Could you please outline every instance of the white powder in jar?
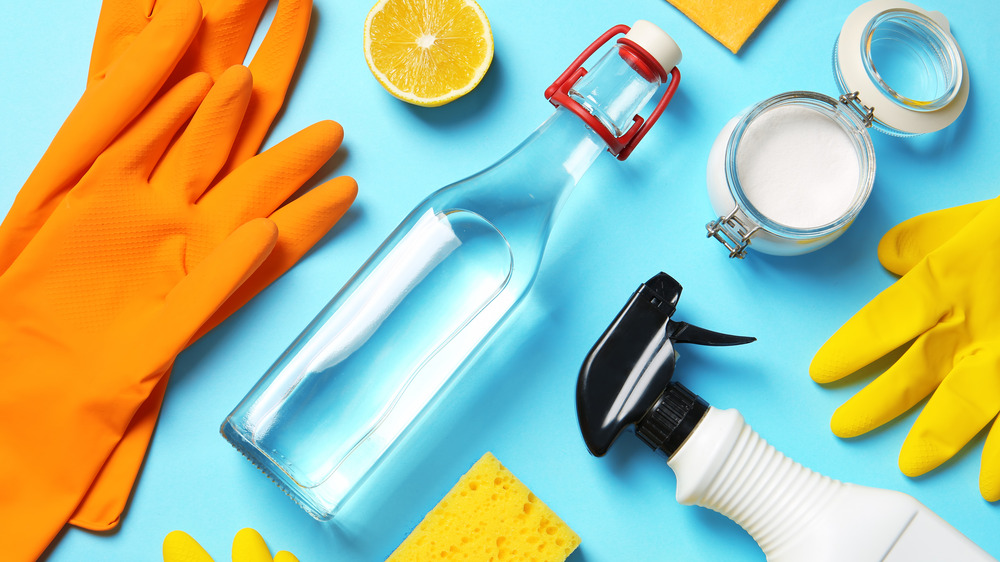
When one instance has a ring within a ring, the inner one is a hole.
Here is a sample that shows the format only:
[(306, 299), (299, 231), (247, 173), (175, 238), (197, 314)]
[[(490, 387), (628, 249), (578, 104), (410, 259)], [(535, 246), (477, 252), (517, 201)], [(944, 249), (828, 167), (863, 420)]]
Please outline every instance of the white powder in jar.
[(744, 193), (751, 204), (765, 216), (778, 223), (795, 228), (812, 228), (829, 224), (844, 215), (850, 207), (859, 187), (860, 168), (856, 149), (849, 134), (829, 116), (807, 107), (783, 105), (771, 109), (755, 117), (740, 139), (736, 158), (737, 174)]

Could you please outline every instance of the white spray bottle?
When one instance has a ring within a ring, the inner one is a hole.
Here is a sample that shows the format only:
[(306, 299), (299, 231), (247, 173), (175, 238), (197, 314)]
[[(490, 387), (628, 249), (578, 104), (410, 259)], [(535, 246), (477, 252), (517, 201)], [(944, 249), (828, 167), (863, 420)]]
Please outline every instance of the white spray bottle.
[(634, 425), (636, 435), (650, 447), (666, 455), (677, 478), (677, 499), (681, 504), (703, 506), (724, 514), (745, 529), (763, 550), (769, 562), (879, 561), (914, 562), (953, 560), (967, 562), (996, 560), (912, 496), (899, 492), (840, 482), (810, 470), (783, 455), (754, 432), (735, 409), (718, 410), (671, 379), (676, 359), (673, 344), (732, 345), (753, 342), (753, 338), (725, 335), (671, 320), (682, 289), (678, 282), (663, 272), (641, 285), (591, 351), (581, 370), (577, 390), (578, 418), (587, 446), (594, 455), (603, 456), (622, 430)]

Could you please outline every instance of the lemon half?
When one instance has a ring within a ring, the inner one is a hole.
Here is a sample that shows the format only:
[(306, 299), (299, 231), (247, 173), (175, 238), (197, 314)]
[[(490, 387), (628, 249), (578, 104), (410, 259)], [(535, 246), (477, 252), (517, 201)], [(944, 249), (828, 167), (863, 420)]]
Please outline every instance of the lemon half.
[(364, 51), (369, 68), (381, 85), (395, 97), (419, 106), (438, 106), (454, 100), (469, 92), (481, 81), (492, 61), (494, 46), (489, 22), (481, 7), (474, 0), (380, 0), (371, 10), (366, 19), (364, 31)]

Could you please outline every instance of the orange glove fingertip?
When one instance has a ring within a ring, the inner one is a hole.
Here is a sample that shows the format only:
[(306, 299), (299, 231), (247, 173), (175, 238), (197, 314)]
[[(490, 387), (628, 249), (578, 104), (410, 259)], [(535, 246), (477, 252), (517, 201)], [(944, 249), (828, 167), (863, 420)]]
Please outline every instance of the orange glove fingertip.
[(310, 135), (314, 135), (316, 143), (327, 148), (331, 155), (339, 149), (344, 137), (344, 131), (342, 127), (338, 122), (331, 120), (324, 120), (315, 123), (306, 129)]

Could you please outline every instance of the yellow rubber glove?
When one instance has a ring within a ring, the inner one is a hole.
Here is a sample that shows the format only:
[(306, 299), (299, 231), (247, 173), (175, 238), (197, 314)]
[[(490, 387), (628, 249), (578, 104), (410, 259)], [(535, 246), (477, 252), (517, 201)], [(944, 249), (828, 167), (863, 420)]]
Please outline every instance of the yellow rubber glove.
[[(218, 175), (222, 177), (256, 153), (281, 106), (293, 75), (307, 34), (312, 8), (310, 0), (281, 0), (264, 38), (250, 64), (253, 86), (250, 102), (226, 164)], [(354, 187), (344, 182), (340, 189), (317, 193), (288, 205), (275, 220), (280, 230), (275, 250), (258, 270), (199, 332), (198, 337), (218, 324), (288, 269), (325, 234), (342, 215)], [(165, 375), (133, 418), (131, 424), (71, 520), (71, 524), (93, 530), (107, 530), (118, 524), (140, 469), (154, 429), (168, 381)], [(195, 38), (164, 88), (185, 76), (198, 72), (207, 72), (215, 79), (227, 68), (244, 60), (267, 0), (202, 0), (204, 18)], [(104, 0), (92, 52), (89, 84), (102, 80), (107, 68), (158, 20), (157, 10), (172, 0)]]
[(916, 216), (895, 226), (884, 235), (878, 246), (878, 257), (884, 267), (897, 275), (903, 275), (921, 260), (967, 225), (993, 201), (987, 200), (939, 210)]
[[(213, 562), (211, 556), (188, 534), (178, 530), (170, 533), (165, 537), (163, 545), (163, 556), (164, 562)], [(270, 552), (266, 543), (259, 533), (253, 529), (245, 528), (237, 533), (233, 541), (232, 554), (232, 562), (272, 562)], [(280, 551), (273, 557), (273, 562), (299, 562), (297, 558), (287, 551)]]
[[(941, 211), (906, 221), (889, 232), (880, 244), (879, 255), (887, 267), (904, 275), (851, 318), (816, 354), (809, 371), (814, 380), (823, 383), (840, 379), (912, 340), (912, 344), (899, 360), (835, 412), (830, 424), (835, 434), (844, 438), (859, 435), (890, 421), (931, 395), (903, 444), (898, 462), (903, 473), (913, 477), (928, 472), (952, 457), (1000, 413), (1000, 324), (994, 320), (1000, 312), (1000, 235), (995, 226), (1000, 218), (1000, 199), (985, 203)], [(981, 462), (980, 491), (987, 501), (1000, 500), (1000, 431), (995, 423), (986, 438)]]
[[(206, 97), (212, 79), (202, 73), (185, 80), (159, 99), (112, 144), (63, 200), (0, 280), (0, 459), (0, 526), (8, 537), (5, 554), (15, 560), (37, 558), (67, 521), (144, 400), (191, 338), (262, 262), (277, 240), (276, 223), (267, 217), (282, 213), (277, 207), (322, 166), (338, 147), (343, 133), (336, 123), (322, 121), (244, 163), (217, 184), (210, 183), (226, 160), (250, 98), (251, 78), (247, 68), (235, 67), (224, 73)], [(337, 179), (310, 192), (344, 191)]]

